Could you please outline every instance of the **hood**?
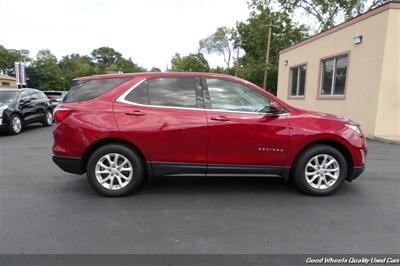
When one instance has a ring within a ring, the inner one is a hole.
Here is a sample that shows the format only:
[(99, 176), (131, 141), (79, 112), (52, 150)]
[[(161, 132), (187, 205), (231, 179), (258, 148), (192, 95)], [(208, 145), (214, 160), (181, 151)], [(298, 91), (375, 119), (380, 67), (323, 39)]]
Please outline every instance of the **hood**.
[(316, 117), (332, 120), (340, 121), (346, 123), (356, 124), (355, 122), (350, 119), (347, 118), (342, 116), (333, 114), (320, 112), (307, 110), (301, 110), (304, 112), (309, 115)]

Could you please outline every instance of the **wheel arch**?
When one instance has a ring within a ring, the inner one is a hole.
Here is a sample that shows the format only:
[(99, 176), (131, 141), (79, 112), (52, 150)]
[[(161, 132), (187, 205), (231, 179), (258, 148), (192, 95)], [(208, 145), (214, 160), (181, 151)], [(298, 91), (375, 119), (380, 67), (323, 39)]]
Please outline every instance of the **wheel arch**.
[[(345, 157), (348, 167), (348, 171), (346, 179), (349, 180), (349, 177), (352, 176), (353, 166), (354, 165), (352, 156), (350, 152), (346, 146), (342, 143), (339, 141), (331, 139), (327, 139), (323, 138), (324, 139), (319, 139), (312, 141), (304, 146), (298, 151), (293, 160), (291, 169), (293, 169), (293, 167), (297, 162), (303, 152), (312, 146), (317, 145), (325, 145), (330, 146), (336, 149)], [(289, 178), (293, 177), (292, 176), (292, 170), (290, 174), (289, 173)]]
[(86, 168), (88, 161), (90, 157), (93, 153), (94, 151), (103, 146), (110, 144), (120, 144), (126, 146), (134, 151), (140, 156), (143, 161), (143, 165), (146, 171), (145, 171), (149, 177), (151, 172), (151, 168), (148, 166), (146, 158), (141, 150), (134, 144), (126, 140), (125, 139), (112, 137), (113, 138), (104, 138), (96, 141), (91, 144), (85, 151), (82, 156), (81, 166), (83, 172), (86, 172)]

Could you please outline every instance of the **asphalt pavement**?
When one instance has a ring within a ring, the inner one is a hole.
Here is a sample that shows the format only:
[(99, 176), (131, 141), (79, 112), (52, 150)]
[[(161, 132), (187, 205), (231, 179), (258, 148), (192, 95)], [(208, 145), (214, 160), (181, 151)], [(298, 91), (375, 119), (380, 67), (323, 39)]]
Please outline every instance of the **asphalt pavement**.
[(51, 160), (52, 128), (31, 126), (18, 136), (7, 136), (0, 133), (0, 253), (14, 254), (19, 253), (65, 254), (88, 253), (92, 254), (103, 253), (253, 253), (400, 253), (400, 146), (370, 141), (366, 172), (352, 183), (347, 182), (338, 193), (328, 197), (312, 197), (304, 195), (279, 179), (259, 178), (157, 178), (147, 183), (135, 194), (122, 198), (104, 198), (95, 193), (88, 185), (85, 176), (78, 176), (62, 172)]

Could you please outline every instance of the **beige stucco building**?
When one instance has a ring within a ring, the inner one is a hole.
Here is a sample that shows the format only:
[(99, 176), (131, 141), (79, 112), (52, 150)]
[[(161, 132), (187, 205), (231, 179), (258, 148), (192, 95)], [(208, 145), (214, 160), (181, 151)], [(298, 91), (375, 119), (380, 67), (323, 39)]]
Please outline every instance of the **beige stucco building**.
[(280, 51), (278, 87), (278, 97), (297, 107), (342, 115), (352, 119), (361, 124), (366, 135), (391, 139), (400, 140), (400, 3), (391, 2), (377, 8), (328, 30)]
[(17, 87), (16, 80), (15, 78), (10, 76), (6, 75), (0, 73), (0, 87), (10, 87), (15, 88)]

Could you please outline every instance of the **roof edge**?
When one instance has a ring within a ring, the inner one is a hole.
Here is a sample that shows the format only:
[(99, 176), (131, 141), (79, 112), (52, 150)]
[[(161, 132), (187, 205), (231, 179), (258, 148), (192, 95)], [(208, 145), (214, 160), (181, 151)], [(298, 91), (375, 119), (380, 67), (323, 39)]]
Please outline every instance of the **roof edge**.
[(400, 9), (400, 2), (388, 2), (378, 7), (364, 13), (351, 19), (341, 23), (325, 31), (319, 33), (299, 42), (288, 47), (284, 48), (279, 51), (279, 54), (282, 54), (299, 47), (326, 36), (357, 23), (362, 21), (368, 18), (381, 13), (387, 10), (392, 9)]

